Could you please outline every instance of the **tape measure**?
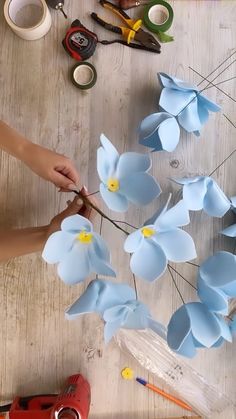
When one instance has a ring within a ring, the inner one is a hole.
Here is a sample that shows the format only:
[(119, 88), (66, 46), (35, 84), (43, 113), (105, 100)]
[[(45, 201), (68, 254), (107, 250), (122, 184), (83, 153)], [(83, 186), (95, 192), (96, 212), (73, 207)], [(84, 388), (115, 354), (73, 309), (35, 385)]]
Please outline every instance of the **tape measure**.
[(66, 52), (73, 58), (78, 61), (83, 61), (88, 59), (94, 54), (98, 41), (97, 35), (84, 27), (77, 18), (74, 22), (73, 20), (71, 27), (67, 32), (62, 42)]

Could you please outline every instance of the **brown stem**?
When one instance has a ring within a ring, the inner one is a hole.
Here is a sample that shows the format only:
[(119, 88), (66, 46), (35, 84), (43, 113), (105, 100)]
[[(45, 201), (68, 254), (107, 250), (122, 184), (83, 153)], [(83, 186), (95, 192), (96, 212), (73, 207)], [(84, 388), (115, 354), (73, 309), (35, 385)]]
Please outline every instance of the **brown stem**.
[(127, 235), (129, 235), (129, 233), (121, 227), (109, 217), (101, 210), (94, 204), (90, 201), (88, 197), (75, 190), (73, 192), (77, 195), (78, 195), (85, 205), (90, 207), (100, 214), (101, 216), (102, 217), (107, 220), (111, 223), (118, 229), (120, 230)]

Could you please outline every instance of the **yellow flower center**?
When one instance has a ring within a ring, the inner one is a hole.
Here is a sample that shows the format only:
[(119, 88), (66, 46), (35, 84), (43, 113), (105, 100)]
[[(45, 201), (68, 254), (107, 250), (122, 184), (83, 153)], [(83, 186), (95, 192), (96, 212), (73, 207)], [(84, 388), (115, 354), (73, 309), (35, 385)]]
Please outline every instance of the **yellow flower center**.
[(141, 231), (143, 235), (145, 238), (149, 238), (155, 234), (156, 232), (155, 230), (147, 227), (143, 227)]
[(91, 233), (89, 233), (85, 231), (81, 231), (76, 237), (77, 240), (84, 244), (89, 244), (91, 243), (93, 238), (93, 234)]
[(110, 178), (109, 180), (108, 178), (107, 186), (109, 191), (112, 192), (117, 192), (115, 191), (119, 190), (120, 185), (119, 184), (119, 180), (114, 178)]

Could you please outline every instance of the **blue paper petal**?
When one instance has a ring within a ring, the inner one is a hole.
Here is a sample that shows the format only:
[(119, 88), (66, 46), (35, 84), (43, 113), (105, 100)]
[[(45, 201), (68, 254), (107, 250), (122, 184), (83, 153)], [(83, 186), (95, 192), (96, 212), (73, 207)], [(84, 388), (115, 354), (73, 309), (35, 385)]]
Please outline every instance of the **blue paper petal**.
[(118, 331), (122, 324), (122, 319), (118, 319), (117, 321), (111, 322), (106, 323), (104, 327), (104, 339), (106, 344), (109, 343), (112, 338), (116, 333)]
[(228, 252), (220, 251), (221, 252), (216, 252), (213, 256), (209, 258), (200, 266), (199, 273), (201, 277), (207, 285), (212, 287), (219, 288), (225, 292), (228, 296), (232, 297), (236, 297), (236, 256)]
[(228, 301), (229, 297), (221, 290), (217, 288), (211, 287), (209, 287), (206, 283), (201, 277), (199, 274), (198, 279), (198, 296), (201, 301), (205, 304), (210, 311), (220, 313), (218, 314), (227, 315), (228, 313)]
[(226, 228), (222, 231), (220, 232), (223, 234), (230, 237), (236, 237), (236, 224), (234, 224)]
[(84, 281), (88, 276), (90, 272), (90, 266), (87, 246), (83, 244), (77, 243), (73, 247), (67, 254), (59, 264), (57, 270), (59, 276), (66, 284), (71, 285)]
[(80, 232), (81, 230), (85, 230), (89, 232), (93, 230), (93, 227), (90, 221), (86, 218), (80, 215), (76, 214), (66, 218), (62, 221), (61, 228), (62, 231), (73, 233), (75, 234)]
[(118, 151), (116, 149), (106, 136), (103, 134), (101, 134), (100, 139), (102, 146), (104, 149), (107, 155), (107, 157), (109, 160), (110, 165), (115, 171), (116, 167), (117, 163), (118, 163), (119, 155)]
[(193, 85), (175, 77), (174, 77), (162, 72), (159, 72), (158, 74), (160, 81), (164, 87), (166, 87), (178, 90), (187, 90), (185, 91), (192, 90), (196, 90), (197, 92), (198, 88), (194, 85)]
[(106, 188), (104, 184), (100, 183), (100, 192), (102, 197), (109, 209), (119, 212), (126, 212), (128, 209), (128, 201), (126, 197), (120, 193), (118, 192), (111, 192)]
[(159, 106), (167, 112), (175, 116), (176, 116), (181, 112), (183, 111), (186, 106), (190, 104), (192, 100), (196, 97), (196, 93), (194, 92), (188, 91), (184, 91), (176, 90), (168, 88), (164, 88), (161, 93), (159, 101)]
[(164, 272), (166, 268), (167, 264), (167, 260), (165, 254), (161, 248), (154, 242), (149, 239), (145, 239), (134, 254), (132, 255), (130, 263), (130, 267), (132, 272), (136, 275), (146, 280), (151, 282), (160, 277)]
[(109, 262), (110, 261), (105, 260), (101, 257), (99, 255), (94, 245), (90, 245), (88, 249), (88, 253), (90, 262), (90, 268), (91, 272), (94, 272), (100, 274), (100, 275), (109, 276), (115, 277), (116, 275), (115, 271), (112, 268)]
[[(185, 305), (179, 308), (172, 316), (167, 329), (167, 342), (171, 349), (178, 352), (188, 337), (191, 333), (191, 324), (189, 316), (186, 309)], [(191, 338), (186, 343), (190, 348), (189, 352), (194, 356), (196, 351)]]
[(199, 94), (200, 104), (201, 102), (202, 106), (205, 106), (209, 111), (213, 112), (217, 112), (221, 110), (221, 107), (214, 102), (209, 99), (205, 96), (201, 94), (200, 96)]
[(221, 337), (229, 342), (232, 342), (232, 334), (230, 328), (228, 324), (223, 317), (216, 314), (214, 314), (216, 320), (217, 320), (219, 327), (220, 325), (221, 333)]
[(123, 321), (124, 328), (131, 329), (144, 329), (148, 328), (149, 324), (150, 313), (148, 307), (144, 304), (138, 301), (132, 301), (127, 303), (126, 304), (126, 305), (128, 309), (128, 314), (126, 317), (124, 323)]
[(174, 228), (187, 225), (190, 221), (189, 214), (187, 207), (184, 201), (180, 200), (177, 204), (168, 210), (164, 211), (159, 215), (155, 221), (154, 225), (158, 231), (165, 231)]
[(125, 195), (128, 200), (137, 205), (147, 205), (157, 197), (161, 192), (160, 187), (156, 181), (153, 176), (152, 176), (147, 173), (136, 173), (120, 180), (120, 192)]
[(180, 131), (178, 124), (175, 118), (169, 114), (164, 112), (156, 113), (147, 116), (141, 123), (139, 129), (139, 143), (143, 145), (154, 149), (153, 151), (165, 150), (169, 152), (173, 151), (176, 147), (179, 141)]
[(153, 225), (160, 215), (164, 214), (166, 212), (170, 202), (172, 194), (170, 193), (167, 200), (165, 204), (156, 211), (152, 216), (152, 217), (145, 221), (144, 226), (151, 225)]
[(124, 178), (130, 176), (130, 175), (134, 175), (139, 172), (145, 172), (149, 170), (151, 168), (152, 162), (148, 154), (143, 154), (131, 152), (127, 152), (127, 153), (122, 154), (119, 159), (117, 166), (116, 175), (118, 179)]
[(234, 338), (236, 335), (236, 314), (235, 316), (234, 314), (233, 319), (230, 323), (230, 329), (233, 336)]
[(153, 240), (161, 247), (165, 254), (167, 259), (173, 262), (184, 262), (196, 258), (196, 251), (194, 243), (192, 237), (186, 232), (180, 229), (175, 229), (161, 233), (156, 234)]
[(236, 196), (232, 196), (234, 197), (231, 197), (230, 201), (231, 199), (231, 202), (233, 209), (236, 209)]
[(97, 168), (98, 174), (102, 182), (106, 184), (113, 171), (115, 168), (116, 167), (111, 167), (110, 161), (108, 155), (102, 147), (99, 147), (97, 151)]
[(229, 200), (223, 192), (219, 187), (216, 182), (209, 178), (207, 189), (207, 192), (204, 199), (203, 207), (206, 213), (207, 213), (211, 216), (218, 217), (222, 217), (229, 210), (231, 205)]
[(80, 297), (66, 312), (67, 317), (72, 318), (82, 314), (95, 312), (103, 315), (104, 311), (111, 307), (121, 304), (125, 304), (127, 301), (135, 299), (136, 295), (134, 290), (129, 286), (125, 284), (113, 283), (113, 282), (100, 279), (95, 280), (91, 281), (84, 293)]
[(130, 234), (125, 241), (124, 246), (124, 250), (129, 253), (132, 253), (136, 251), (141, 244), (144, 239), (143, 235), (142, 235), (140, 230), (136, 230), (136, 231)]
[(42, 255), (43, 259), (48, 263), (53, 264), (58, 263), (71, 249), (73, 245), (75, 239), (75, 235), (65, 232), (60, 231), (53, 233), (48, 239), (45, 245)]
[(202, 125), (199, 117), (198, 108), (198, 101), (197, 97), (194, 99), (195, 94), (193, 94), (189, 100), (188, 105), (185, 106), (187, 107), (183, 107), (183, 109), (179, 114), (177, 118), (179, 123), (187, 132), (191, 132), (195, 131), (200, 130)]
[(204, 199), (207, 192), (207, 178), (203, 177), (202, 176), (199, 180), (195, 181), (196, 177), (193, 182), (184, 185), (183, 190), (183, 198), (186, 204), (188, 209), (196, 211), (197, 210), (201, 210), (203, 207), (204, 203)]

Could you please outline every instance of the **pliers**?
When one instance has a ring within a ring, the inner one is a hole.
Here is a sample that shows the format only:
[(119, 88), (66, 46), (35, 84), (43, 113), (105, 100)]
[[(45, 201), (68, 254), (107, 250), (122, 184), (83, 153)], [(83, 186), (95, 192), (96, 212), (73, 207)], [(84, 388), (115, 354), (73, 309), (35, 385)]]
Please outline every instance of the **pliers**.
[[(116, 26), (112, 24), (107, 22), (99, 17), (96, 13), (91, 13), (91, 16), (95, 21), (106, 29), (118, 34), (123, 35), (125, 39), (125, 41), (116, 40), (112, 41), (101, 41), (102, 44), (108, 44), (112, 43), (117, 42), (127, 45), (134, 48), (147, 50), (153, 52), (160, 53), (161, 46), (154, 36), (147, 32), (141, 29), (142, 21), (141, 19), (135, 20), (130, 18), (130, 17), (124, 10), (112, 3), (106, 0), (100, 0), (100, 5), (107, 9), (108, 9), (121, 18), (121, 20), (125, 22), (127, 27), (120, 26)], [(132, 39), (139, 43), (131, 43)]]

